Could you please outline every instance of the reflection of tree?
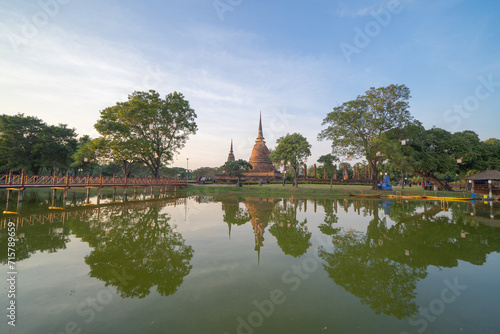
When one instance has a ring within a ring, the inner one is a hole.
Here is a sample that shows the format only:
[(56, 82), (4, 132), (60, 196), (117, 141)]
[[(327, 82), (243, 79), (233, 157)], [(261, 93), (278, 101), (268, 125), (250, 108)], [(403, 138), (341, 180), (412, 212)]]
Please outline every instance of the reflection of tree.
[(239, 226), (244, 224), (251, 220), (250, 216), (247, 209), (240, 208), (240, 198), (228, 198), (226, 199), (221, 199), (222, 204), (223, 216), (223, 221), (227, 223), (229, 230), (230, 235), (232, 225), (236, 225)]
[(323, 234), (332, 236), (335, 235), (341, 231), (341, 228), (335, 226), (338, 222), (338, 217), (334, 211), (336, 204), (337, 200), (328, 199), (324, 199), (323, 206), (325, 214), (324, 223), (318, 226), (320, 230)]
[[(15, 233), (18, 239), (16, 242), (15, 249), (16, 261), (18, 262), (28, 258), (33, 254), (39, 251), (44, 252), (53, 253), (66, 248), (66, 244), (70, 241), (69, 237), (70, 231), (68, 227), (61, 224), (46, 224), (21, 228)], [(7, 263), (8, 259), (7, 247), (8, 243), (8, 239), (7, 228), (0, 233), (0, 244), (6, 247), (0, 247), (0, 262), (3, 264)]]
[(326, 223), (329, 218), (325, 218), (325, 223), (319, 227), (323, 233), (333, 237), (333, 252), (321, 247), (318, 254), (326, 262), (324, 268), (336, 283), (355, 295), (364, 303), (368, 305), (377, 313), (381, 312), (401, 318), (410, 316), (416, 313), (418, 307), (415, 303), (416, 287), (419, 280), (427, 276), (427, 266), (449, 267), (458, 266), (458, 259), (475, 264), (483, 264), (490, 252), (500, 252), (500, 232), (491, 227), (469, 224), (463, 215), (465, 203), (458, 203), (451, 206), (451, 217), (440, 214), (443, 209), (442, 203), (425, 202), (394, 202), (391, 206), (391, 212), (389, 216), (396, 224), (389, 225), (377, 206), (365, 206), (365, 213), (369, 212), (372, 219), (368, 224), (366, 233), (330, 228), (332, 224)]
[(269, 230), (272, 235), (276, 237), (278, 244), (284, 253), (294, 257), (298, 257), (306, 253), (311, 244), (310, 239), (312, 234), (306, 229), (307, 219), (304, 219), (301, 223), (297, 219), (297, 207), (291, 203), (284, 201), (283, 206), (279, 205), (274, 208), (270, 220), (274, 222), (274, 223)]
[[(116, 286), (122, 297), (137, 297), (141, 298), (147, 296), (153, 286), (157, 285), (157, 290), (162, 296), (167, 296), (175, 292), (191, 269), (190, 261), (193, 255), (193, 250), (191, 246), (187, 246), (181, 234), (174, 231), (172, 226), (168, 222), (170, 218), (165, 214), (159, 214), (159, 208), (146, 208), (144, 212), (126, 211), (121, 216), (112, 216), (108, 223), (95, 226), (90, 229), (90, 233), (82, 236), (83, 240), (88, 242), (95, 249), (84, 259), (90, 267), (90, 276), (98, 278), (109, 284)], [(118, 275), (125, 277), (120, 279)]]
[(333, 241), (335, 248), (332, 253), (327, 252), (324, 248), (320, 248), (319, 255), (326, 262), (325, 269), (333, 280), (348, 291), (360, 298), (361, 302), (368, 305), (377, 313), (383, 312), (384, 314), (393, 315), (399, 318), (412, 315), (417, 312), (417, 306), (414, 301), (416, 285), (419, 279), (425, 277), (426, 273), (423, 268), (414, 268), (406, 264), (399, 263), (379, 255), (378, 250), (379, 244), (372, 242), (370, 237), (362, 233), (351, 231), (336, 234)]

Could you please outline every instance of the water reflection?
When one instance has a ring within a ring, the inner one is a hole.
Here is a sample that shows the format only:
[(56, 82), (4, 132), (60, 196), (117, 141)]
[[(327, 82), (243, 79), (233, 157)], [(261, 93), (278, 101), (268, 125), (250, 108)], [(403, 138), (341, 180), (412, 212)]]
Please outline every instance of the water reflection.
[[(37, 252), (42, 252), (53, 253), (65, 248), (70, 239), (69, 238), (71, 231), (69, 227), (62, 224), (48, 224), (46, 225), (37, 225), (30, 228), (19, 231), (17, 235), (18, 239), (16, 243), (16, 261), (19, 262), (28, 258)], [(7, 247), (0, 247), (0, 263), (5, 264), (8, 262), (8, 258)], [(0, 245), (8, 245), (8, 237), (7, 233), (0, 233)]]
[[(323, 278), (327, 283), (323, 288), (340, 286), (376, 312), (400, 318), (411, 317), (419, 310), (416, 302), (418, 282), (429, 275), (429, 266), (441, 268), (457, 267), (461, 261), (481, 266), (486, 262), (488, 254), (500, 252), (500, 229), (485, 225), (485, 221), (493, 226), (499, 219), (498, 208), (488, 203), (457, 203), (450, 205), (441, 202), (417, 201), (382, 201), (366, 199), (336, 199), (328, 198), (313, 200), (286, 198), (229, 197), (225, 198), (199, 197), (189, 203), (202, 213), (206, 206), (221, 228), (224, 241), (226, 224), (231, 238), (231, 230), (246, 225), (241, 231), (247, 232), (250, 247), (244, 251), (261, 253), (263, 247), (270, 247), (269, 258), (278, 259), (275, 268), (280, 268), (282, 258), (288, 266), (301, 257), (314, 252), (323, 262)], [(60, 211), (43, 210), (36, 214), (29, 204), (25, 209), (28, 213), (1, 219), (3, 229), (7, 221), (15, 221), (18, 227), (17, 262), (36, 252), (55, 252), (65, 248), (72, 234), (89, 244), (90, 250), (84, 261), (89, 268), (89, 275), (117, 288), (122, 297), (142, 298), (150, 295), (154, 288), (163, 296), (170, 296), (181, 286), (192, 269), (194, 251), (192, 247), (176, 229), (165, 206), (187, 204), (184, 199), (137, 202), (96, 207), (70, 208)], [(192, 216), (192, 220), (184, 232), (187, 238), (196, 234), (197, 216)], [(315, 239), (328, 236), (329, 246), (316, 248)], [(217, 254), (221, 243), (214, 242), (203, 246)], [(215, 265), (206, 272), (212, 272), (225, 266), (213, 255)], [(7, 259), (6, 248), (1, 248), (0, 259), (5, 264)], [(2, 230), (0, 244), (7, 244), (7, 234)], [(48, 207), (50, 199), (44, 196), (41, 200)], [(233, 269), (237, 276), (242, 267), (235, 265)], [(198, 283), (206, 279), (201, 270)], [(230, 250), (240, 247), (232, 241)], [(231, 261), (237, 263), (241, 260), (235, 255)], [(226, 280), (232, 285), (230, 276)]]
[[(170, 223), (170, 215), (160, 212), (165, 206), (178, 204), (186, 199), (171, 199), (151, 202), (131, 202), (126, 204), (68, 211), (48, 212), (37, 215), (23, 215), (7, 218), (5, 220), (15, 221), (18, 228), (18, 237), (16, 257), (17, 262), (27, 258), (33, 253), (40, 251), (54, 252), (66, 248), (70, 233), (88, 243), (92, 250), (85, 258), (85, 262), (90, 268), (89, 275), (103, 281), (108, 285), (115, 286), (122, 297), (137, 297), (142, 298), (148, 295), (155, 285), (159, 295), (167, 296), (173, 294), (181, 284), (192, 268), (190, 263), (194, 252), (191, 246), (187, 245), (181, 234), (175, 231), (175, 226)], [(6, 248), (2, 248), (0, 255), (3, 264), (7, 261)], [(2, 233), (2, 239), (6, 239), (8, 234)]]
[[(93, 249), (89, 255), (85, 257), (85, 262), (90, 266), (90, 275), (116, 287), (122, 297), (137, 297), (142, 298), (148, 295), (152, 287), (156, 286), (159, 295), (167, 296), (175, 292), (191, 269), (190, 261), (193, 255), (193, 248), (186, 244), (181, 234), (174, 231), (174, 227), (169, 222), (170, 218), (167, 214), (161, 213), (158, 207), (150, 207), (141, 212), (137, 211), (126, 211), (118, 216), (111, 216), (108, 221), (99, 225), (82, 225), (85, 230), (73, 230), (76, 236), (80, 237), (90, 245)], [(126, 279), (119, 279), (116, 273), (126, 275)]]
[[(369, 305), (375, 312), (395, 316), (399, 319), (417, 314), (418, 307), (415, 302), (417, 282), (427, 276), (429, 266), (446, 267), (457, 267), (459, 260), (475, 264), (483, 264), (488, 254), (500, 251), (500, 235), (498, 231), (486, 226), (475, 224), (466, 215), (469, 204), (457, 204), (450, 207), (451, 215), (443, 215), (443, 203), (416, 202), (380, 203), (369, 201), (353, 201), (352, 206), (364, 215), (371, 217), (365, 232), (346, 228), (333, 228), (338, 221), (334, 219), (319, 226), (322, 232), (332, 237), (333, 252), (321, 247), (318, 252), (321, 259), (325, 261), (324, 267), (333, 281), (360, 299), (362, 303)], [(332, 205), (328, 203), (324, 210), (327, 212)]]
[[(314, 208), (323, 207), (324, 214), (318, 228), (325, 235), (331, 238), (332, 248), (319, 247), (318, 255), (324, 262), (323, 267), (333, 282), (354, 295), (376, 312), (394, 316), (399, 319), (411, 317), (417, 313), (416, 295), (418, 282), (428, 276), (428, 267), (450, 268), (458, 266), (461, 260), (477, 265), (485, 264), (488, 253), (500, 252), (500, 230), (477, 223), (479, 213), (491, 209), (484, 204), (431, 202), (427, 201), (379, 201), (364, 199), (325, 199), (313, 201)], [(243, 225), (250, 220), (254, 230), (256, 251), (264, 245), (264, 232), (267, 227), (284, 254), (299, 257), (305, 254), (311, 246), (311, 233), (307, 226), (307, 218), (298, 219), (298, 211), (307, 212), (307, 201), (295, 199), (272, 199), (245, 198), (234, 200), (221, 199), (225, 220), (230, 225)], [(357, 230), (342, 222), (338, 209), (352, 216), (356, 214), (365, 222), (365, 230)], [(247, 211), (239, 205), (243, 202)]]
[[(276, 206), (272, 212), (271, 219), (273, 224), (270, 228), (270, 232), (276, 239), (279, 246), (284, 254), (293, 256), (294, 257), (299, 257), (306, 253), (311, 245), (310, 239), (312, 234), (308, 231), (307, 222), (307, 218), (300, 221), (297, 218), (297, 212), (299, 205), (299, 200), (291, 201), (284, 199), (282, 205)], [(307, 210), (307, 202), (303, 200), (304, 210)]]

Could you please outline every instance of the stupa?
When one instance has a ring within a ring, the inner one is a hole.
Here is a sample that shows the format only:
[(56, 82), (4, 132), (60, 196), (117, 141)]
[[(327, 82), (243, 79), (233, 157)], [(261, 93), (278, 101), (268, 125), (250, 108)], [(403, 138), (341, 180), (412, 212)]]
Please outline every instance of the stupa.
[(233, 151), (233, 141), (231, 138), (231, 142), (230, 151), (228, 155), (227, 162), (234, 161), (235, 161), (235, 157)]
[(260, 114), (259, 121), (258, 135), (254, 146), (249, 161), (253, 168), (244, 175), (247, 180), (277, 180), (281, 178), (281, 173), (276, 170), (269, 157), (270, 153), (265, 143), (263, 134), (261, 116)]

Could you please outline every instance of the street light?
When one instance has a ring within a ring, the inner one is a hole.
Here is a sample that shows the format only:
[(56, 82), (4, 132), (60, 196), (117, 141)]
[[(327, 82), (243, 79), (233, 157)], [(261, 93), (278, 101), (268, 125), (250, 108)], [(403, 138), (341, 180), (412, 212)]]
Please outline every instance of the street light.
[(187, 162), (186, 175), (186, 184), (187, 186), (188, 178), (188, 172), (189, 174), (188, 164), (189, 158), (186, 158)]

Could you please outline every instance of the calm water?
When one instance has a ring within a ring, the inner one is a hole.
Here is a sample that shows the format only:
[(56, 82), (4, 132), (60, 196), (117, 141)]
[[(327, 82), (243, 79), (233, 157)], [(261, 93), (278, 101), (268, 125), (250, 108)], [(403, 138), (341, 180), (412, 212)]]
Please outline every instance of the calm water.
[[(7, 222), (17, 223), (16, 262), (16, 328), (7, 325), (8, 285), (4, 279), (0, 286), (3, 313), (0, 333), (334, 333), (500, 333), (500, 207), (479, 203), (445, 203), (429, 201), (382, 201), (369, 199), (220, 197), (175, 197), (143, 201), (129, 201), (124, 204), (111, 204), (110, 194), (105, 194), (100, 206), (85, 206), (83, 193), (70, 194), (64, 209), (48, 210), (49, 206), (62, 206), (60, 197), (53, 204), (49, 192), (26, 195), (18, 216), (3, 215), (0, 244), (1, 270), (7, 277)], [(10, 212), (17, 209), (15, 203), (9, 207)]]

